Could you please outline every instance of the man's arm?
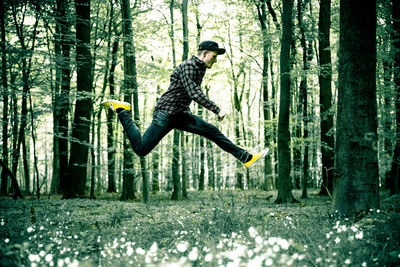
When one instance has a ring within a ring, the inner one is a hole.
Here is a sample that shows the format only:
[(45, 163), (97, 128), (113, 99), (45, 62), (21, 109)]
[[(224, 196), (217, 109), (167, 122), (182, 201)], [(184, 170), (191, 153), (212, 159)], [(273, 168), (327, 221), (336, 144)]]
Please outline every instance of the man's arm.
[(194, 66), (190, 64), (186, 64), (183, 68), (181, 73), (181, 77), (182, 81), (184, 87), (188, 93), (189, 97), (196, 102), (206, 108), (218, 115), (221, 111), (219, 107), (205, 95), (202, 91), (200, 86), (193, 80), (193, 76), (194, 76), (197, 70), (196, 70), (195, 66)]

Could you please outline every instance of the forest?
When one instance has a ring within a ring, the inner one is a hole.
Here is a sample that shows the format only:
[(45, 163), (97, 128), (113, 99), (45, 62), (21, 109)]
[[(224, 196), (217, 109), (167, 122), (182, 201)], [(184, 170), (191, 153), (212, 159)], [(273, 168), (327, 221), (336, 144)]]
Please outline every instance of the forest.
[[(0, 0), (1, 52), (1, 96), (0, 115), (2, 119), (0, 141), (0, 266), (95, 266), (99, 265), (198, 266), (393, 266), (400, 264), (400, 8), (396, 0), (125, 0)], [(221, 122), (212, 111), (193, 101), (190, 107), (193, 114), (214, 125), (234, 143), (253, 153), (269, 147), (270, 153), (254, 167), (248, 168), (207, 138), (174, 129), (146, 156), (135, 155), (116, 113), (100, 104), (108, 98), (131, 103), (132, 119), (143, 133), (152, 120), (154, 108), (161, 95), (168, 90), (171, 74), (180, 63), (196, 54), (200, 43), (212, 39), (227, 50), (211, 68), (207, 70), (201, 85), (202, 92), (227, 114)]]

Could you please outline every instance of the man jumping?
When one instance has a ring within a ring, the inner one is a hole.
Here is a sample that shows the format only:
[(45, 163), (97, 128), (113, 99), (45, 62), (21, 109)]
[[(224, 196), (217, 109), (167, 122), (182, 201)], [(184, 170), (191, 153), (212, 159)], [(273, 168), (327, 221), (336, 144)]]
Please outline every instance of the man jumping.
[(197, 54), (182, 62), (173, 72), (170, 77), (170, 85), (167, 91), (161, 96), (156, 105), (153, 114), (153, 119), (150, 125), (142, 136), (139, 130), (132, 120), (131, 115), (131, 106), (129, 103), (113, 100), (106, 100), (101, 103), (116, 112), (135, 153), (141, 156), (145, 156), (158, 144), (160, 140), (174, 128), (203, 136), (217, 144), (222, 149), (231, 154), (248, 168), (252, 166), (261, 159), (268, 153), (269, 149), (267, 148), (260, 152), (252, 155), (245, 150), (232, 143), (227, 137), (222, 134), (218, 128), (191, 113), (189, 106), (192, 100), (216, 114), (219, 121), (223, 120), (226, 114), (201, 91), (201, 83), (207, 68), (211, 68), (217, 60), (217, 56), (225, 53), (225, 48), (219, 48), (218, 43), (211, 41), (205, 41), (199, 45)]

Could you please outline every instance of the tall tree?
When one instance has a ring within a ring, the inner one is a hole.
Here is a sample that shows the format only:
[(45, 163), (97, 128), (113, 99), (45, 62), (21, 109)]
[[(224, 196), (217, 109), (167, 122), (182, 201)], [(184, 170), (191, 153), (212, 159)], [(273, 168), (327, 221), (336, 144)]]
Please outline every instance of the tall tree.
[[(0, 45), (1, 53), (1, 59), (2, 63), (1, 67), (2, 93), (3, 102), (2, 127), (2, 142), (3, 140), (2, 149), (2, 156), (5, 165), (8, 165), (8, 124), (9, 102), (9, 97), (7, 75), (7, 61), (6, 40), (5, 21), (6, 13), (8, 9), (4, 6), (4, 0), (0, 0), (0, 19), (1, 41)], [(5, 167), (2, 168), (1, 176), (0, 195), (7, 195), (8, 180), (8, 176)]]
[(332, 194), (333, 186), (334, 153), (334, 136), (332, 132), (333, 126), (332, 95), (332, 69), (331, 60), (330, 37), (331, 13), (331, 0), (320, 0), (319, 23), (319, 61), (320, 69), (319, 76), (320, 92), (319, 96), (320, 102), (320, 114), (321, 118), (320, 122), (321, 132), (320, 131), (321, 139), (322, 169), (322, 183), (319, 195), (325, 195)]
[(71, 78), (70, 52), (72, 43), (70, 29), (71, 25), (68, 19), (68, 12), (69, 0), (57, 0), (57, 4), (56, 21), (57, 25), (60, 29), (60, 34), (59, 38), (56, 38), (61, 47), (61, 56), (57, 62), (57, 67), (61, 72), (61, 82), (59, 95), (56, 93), (57, 100), (56, 105), (57, 122), (58, 126), (56, 135), (57, 137), (59, 169), (59, 180), (60, 178), (58, 192), (62, 192), (68, 179), (67, 173), (68, 169), (68, 145), (69, 123), (68, 113), (69, 114)]
[(74, 119), (72, 126), (72, 140), (70, 148), (70, 157), (68, 169), (68, 179), (65, 183), (64, 194), (64, 198), (71, 198), (85, 195), (86, 180), (87, 176), (88, 144), (89, 142), (90, 124), (92, 111), (92, 101), (91, 97), (92, 87), (92, 57), (90, 49), (90, 0), (75, 0), (76, 20), (76, 55), (77, 73), (77, 97), (75, 105)]
[[(116, 36), (115, 40), (112, 40), (113, 28), (114, 23), (115, 25), (114, 10), (114, 1), (110, 0), (107, 9), (108, 22), (107, 20), (107, 31), (105, 40), (107, 44), (105, 62), (104, 72), (104, 76), (102, 88), (101, 97), (103, 97), (107, 86), (109, 86), (109, 94), (111, 99), (115, 98), (114, 97), (114, 73), (116, 65), (115, 57), (118, 50), (119, 36)], [(114, 115), (111, 109), (106, 110), (107, 120), (107, 170), (108, 183), (107, 192), (116, 192), (115, 169), (115, 158), (113, 130), (113, 122), (116, 120), (113, 120)], [(98, 143), (101, 138), (100, 128), (101, 122), (101, 109), (98, 113), (98, 134)], [(98, 150), (98, 160), (101, 152)], [(100, 179), (100, 175), (98, 175), (99, 180)], [(100, 150), (100, 145), (98, 145), (98, 146)], [(98, 164), (100, 165), (100, 161)]]
[(343, 214), (350, 215), (363, 210), (368, 211), (372, 208), (379, 208), (379, 179), (377, 155), (377, 115), (376, 90), (376, 1), (340, 0), (340, 22), (339, 77), (337, 123), (335, 155), (334, 208)]
[[(173, 156), (172, 163), (172, 170), (173, 188), (173, 192), (171, 198), (173, 200), (177, 200), (180, 198), (181, 182), (179, 168), (180, 164), (179, 163), (180, 154), (179, 151), (180, 139), (181, 131), (174, 129), (173, 143), (173, 147), (172, 156)], [(183, 32), (183, 52), (182, 59), (183, 61), (187, 59), (189, 46), (188, 45), (188, 0), (183, 0), (181, 10), (182, 14)], [(171, 25), (173, 22), (173, 9), (171, 9), (174, 1), (171, 0), (170, 10), (171, 18)], [(176, 65), (173, 66), (175, 69)]]
[(306, 5), (308, 1), (297, 0), (297, 11), (298, 24), (300, 31), (300, 41), (302, 49), (302, 58), (303, 68), (301, 76), (300, 89), (300, 96), (303, 114), (303, 130), (304, 146), (303, 159), (302, 192), (302, 198), (307, 198), (308, 173), (309, 167), (309, 150), (308, 137), (309, 133), (308, 128), (308, 92), (307, 74), (309, 67), (309, 59), (310, 61), (309, 49), (307, 48), (306, 33), (306, 26), (303, 20)]
[[(257, 7), (258, 17), (260, 24), (262, 37), (263, 55), (262, 78), (262, 96), (263, 104), (264, 126), (264, 147), (269, 147), (271, 143), (272, 139), (272, 130), (270, 126), (267, 122), (271, 119), (270, 110), (271, 110), (269, 97), (268, 80), (268, 70), (269, 64), (268, 51), (270, 44), (270, 40), (268, 35), (267, 24), (267, 16), (265, 0), (261, 0)], [(264, 189), (268, 190), (272, 189), (272, 157), (264, 157)]]
[[(133, 41), (132, 22), (132, 18), (130, 4), (130, 0), (121, 0), (122, 17), (123, 39), (124, 61), (124, 73), (125, 77), (124, 82), (124, 101), (130, 103), (132, 102), (133, 94), (133, 88), (136, 87), (137, 89), (136, 77), (134, 78), (131, 76), (136, 75), (133, 68), (134, 52)], [(135, 197), (133, 188), (134, 184), (134, 174), (133, 169), (134, 165), (133, 160), (133, 152), (130, 145), (128, 141), (124, 137), (123, 151), (124, 149), (123, 158), (123, 187), (122, 191), (121, 200), (125, 200), (134, 199)], [(134, 116), (135, 123), (139, 123), (138, 122)]]
[(390, 194), (392, 195), (400, 193), (400, 8), (399, 4), (396, 0), (392, 0), (392, 14), (394, 35), (393, 42), (393, 46), (395, 51), (394, 66), (394, 74), (395, 96), (396, 118), (395, 123), (396, 135), (396, 139), (393, 157), (392, 163), (392, 167), (390, 177)]
[[(107, 156), (108, 166), (107, 164), (108, 179), (112, 181), (115, 185), (115, 180), (116, 158), (115, 151), (114, 132), (113, 123), (114, 113), (110, 108), (107, 112), (107, 133), (108, 131), (107, 140)], [(113, 98), (115, 94), (115, 69), (117, 65), (117, 54), (119, 43), (119, 38), (117, 37), (114, 41), (112, 47), (112, 56), (108, 85), (109, 83), (109, 93), (111, 98)]]
[(292, 190), (291, 175), (290, 177), (291, 165), (290, 150), (289, 146), (290, 138), (289, 126), (290, 102), (291, 95), (290, 94), (291, 89), (290, 72), (290, 45), (292, 37), (292, 16), (293, 0), (283, 0), (282, 27), (281, 52), (280, 53), (280, 103), (279, 110), (278, 133), (278, 178), (277, 183), (278, 195), (275, 201), (277, 203), (290, 203), (295, 201), (291, 191)]
[[(16, 144), (16, 150), (13, 151), (12, 171), (15, 176), (16, 174), (18, 165), (18, 161), (21, 145), (23, 150), (23, 155), (22, 159), (23, 163), (26, 188), (29, 188), (30, 179), (25, 135), (27, 123), (28, 114), (27, 101), (32, 83), (31, 75), (32, 65), (32, 58), (35, 47), (38, 30), (39, 16), (39, 12), (35, 12), (35, 20), (31, 36), (28, 34), (31, 32), (24, 32), (25, 20), (25, 16), (19, 16), (21, 10), (29, 10), (29, 3), (24, 3), (14, 2), (11, 7), (14, 24), (23, 55), (21, 59), (22, 81), (22, 92), (21, 115), (20, 124), (18, 132), (18, 140)], [(29, 40), (31, 46), (29, 49)]]

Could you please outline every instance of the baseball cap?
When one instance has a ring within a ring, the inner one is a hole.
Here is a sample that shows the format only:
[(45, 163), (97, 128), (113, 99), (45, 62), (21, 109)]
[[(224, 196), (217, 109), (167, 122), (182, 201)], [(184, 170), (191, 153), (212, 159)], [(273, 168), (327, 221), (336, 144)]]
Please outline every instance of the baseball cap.
[(224, 54), (226, 50), (224, 49), (226, 48), (219, 48), (219, 44), (213, 41), (205, 41), (199, 44), (198, 50), (204, 50), (215, 51), (219, 54), (218, 55)]

